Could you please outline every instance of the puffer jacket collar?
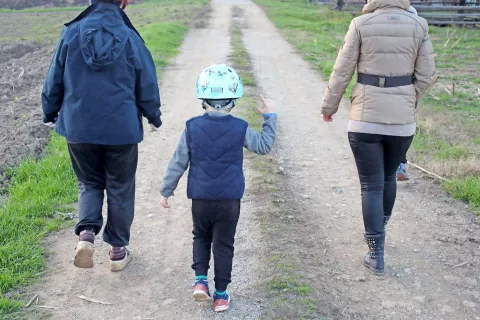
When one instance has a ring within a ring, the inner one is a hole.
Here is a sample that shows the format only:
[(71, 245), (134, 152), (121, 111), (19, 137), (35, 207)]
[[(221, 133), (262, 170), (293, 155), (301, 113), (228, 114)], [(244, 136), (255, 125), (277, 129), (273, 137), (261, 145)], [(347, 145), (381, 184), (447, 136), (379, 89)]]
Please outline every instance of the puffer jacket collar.
[(135, 28), (129, 18), (119, 6), (115, 4), (106, 2), (100, 2), (96, 1), (92, 1), (93, 4), (91, 5), (77, 16), (75, 19), (65, 24), (67, 27), (70, 25), (83, 19), (95, 11), (104, 8), (108, 8), (115, 11), (119, 13), (127, 27), (134, 31), (140, 38), (144, 43), (144, 41), (139, 32)]
[(369, 0), (365, 6), (363, 8), (362, 13), (366, 14), (374, 12), (376, 10), (386, 8), (398, 8), (406, 10), (410, 7), (410, 1), (408, 0)]

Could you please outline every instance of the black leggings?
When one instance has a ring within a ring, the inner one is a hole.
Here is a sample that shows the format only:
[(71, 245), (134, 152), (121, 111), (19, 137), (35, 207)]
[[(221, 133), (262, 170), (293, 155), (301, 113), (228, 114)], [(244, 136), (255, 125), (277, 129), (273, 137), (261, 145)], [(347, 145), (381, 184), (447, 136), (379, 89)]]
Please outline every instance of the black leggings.
[(214, 201), (202, 200), (192, 200), (193, 233), (194, 237), (193, 248), (193, 263), (192, 267), (195, 271), (196, 276), (206, 276), (208, 271), (211, 254), (211, 250), (213, 249), (215, 273), (215, 290), (224, 292), (231, 281), (232, 263), (234, 255), (234, 244), (236, 229), (239, 218), (241, 200), (235, 200)]
[(365, 230), (366, 235), (378, 235), (384, 233), (384, 216), (391, 216), (396, 197), (396, 171), (399, 165), (404, 158), (413, 139), (413, 136), (407, 137), (389, 136), (383, 135), (349, 132), (348, 135), (350, 143), (355, 159), (361, 184), (362, 200), (362, 207)]

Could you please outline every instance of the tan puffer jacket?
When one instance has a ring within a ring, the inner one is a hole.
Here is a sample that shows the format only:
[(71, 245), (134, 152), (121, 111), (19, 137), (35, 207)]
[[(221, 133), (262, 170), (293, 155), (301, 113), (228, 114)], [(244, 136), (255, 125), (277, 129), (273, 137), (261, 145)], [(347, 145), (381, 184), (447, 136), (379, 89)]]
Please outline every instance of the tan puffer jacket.
[(407, 124), (415, 122), (415, 107), (416, 103), (432, 84), (436, 75), (433, 50), (428, 31), (428, 25), (425, 19), (414, 15), (406, 11), (410, 5), (409, 0), (369, 0), (362, 10), (365, 14), (352, 20), (343, 44), (336, 61), (324, 98), (322, 109), (323, 114), (331, 115), (337, 112), (339, 104), (354, 73), (355, 69), (360, 73), (378, 76), (398, 76), (413, 75), (415, 79), (413, 85), (385, 88), (356, 83), (352, 91), (350, 117), (353, 120), (384, 124)]

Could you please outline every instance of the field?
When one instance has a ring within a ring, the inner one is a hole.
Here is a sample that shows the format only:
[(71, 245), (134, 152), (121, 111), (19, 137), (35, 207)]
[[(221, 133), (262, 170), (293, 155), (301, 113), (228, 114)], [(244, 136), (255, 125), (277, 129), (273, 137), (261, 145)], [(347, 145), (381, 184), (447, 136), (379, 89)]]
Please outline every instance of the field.
[[(456, 197), (469, 202), (476, 211), (480, 213), (480, 66), (477, 55), (480, 50), (480, 33), (478, 29), (460, 28), (448, 28), (430, 27), (430, 33), (434, 47), (437, 68), (440, 77), (436, 84), (420, 103), (419, 109), (417, 134), (412, 147), (409, 152), (408, 159), (424, 168), (453, 181), (443, 185)], [(270, 18), (284, 33), (291, 43), (297, 47), (300, 52), (327, 80), (330, 75), (338, 52), (352, 17), (351, 13), (340, 13), (332, 11), (325, 6), (309, 5), (301, 0), (286, 0), (281, 2), (270, 0), (257, 0), (256, 2), (264, 6)], [(346, 94), (347, 101), (350, 96), (351, 85)], [(348, 102), (343, 105), (348, 109)]]
[[(82, 8), (63, 8), (32, 8), (20, 11), (0, 11), (0, 19), (3, 25), (0, 39), (0, 224), (2, 232), (0, 238), (0, 314), (18, 306), (17, 302), (5, 299), (14, 297), (19, 293), (13, 290), (28, 283), (39, 275), (44, 267), (44, 250), (41, 245), (41, 240), (46, 232), (59, 229), (65, 217), (72, 218), (74, 209), (68, 205), (76, 200), (76, 185), (63, 138), (51, 135), (49, 130), (42, 124), (42, 114), (40, 100), (42, 85), (57, 40), (63, 24), (77, 15)], [(204, 1), (170, 1), (156, 0), (129, 7), (127, 12), (143, 36), (153, 55), (160, 74), (169, 59), (175, 55), (189, 25), (194, 21), (200, 24), (207, 9)], [(59, 4), (53, 1), (35, 2), (31, 1), (22, 6)], [(5, 7), (5, 3), (0, 2), (0, 8)], [(20, 266), (14, 261), (23, 261)], [(41, 157), (40, 162), (35, 161)]]

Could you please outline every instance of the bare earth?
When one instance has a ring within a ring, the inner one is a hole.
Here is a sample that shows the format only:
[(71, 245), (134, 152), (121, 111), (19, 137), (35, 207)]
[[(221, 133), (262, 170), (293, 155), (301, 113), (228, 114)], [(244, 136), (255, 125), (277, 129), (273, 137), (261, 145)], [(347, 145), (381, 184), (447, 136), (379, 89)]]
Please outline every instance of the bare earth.
[[(244, 41), (253, 61), (254, 72), (261, 90), (278, 104), (280, 119), (275, 155), (286, 174), (288, 183), (285, 202), (296, 209), (291, 248), (301, 263), (301, 270), (307, 277), (321, 308), (314, 319), (480, 319), (480, 229), (478, 219), (462, 204), (448, 198), (439, 188), (424, 177), (414, 176), (410, 182), (399, 185), (398, 202), (388, 231), (386, 252), (387, 278), (379, 280), (368, 274), (360, 264), (360, 257), (367, 247), (363, 241), (359, 182), (346, 135), (347, 111), (342, 108), (332, 124), (323, 124), (319, 110), (325, 85), (322, 80), (282, 37), (258, 6), (246, 0), (214, 1), (214, 11), (208, 28), (190, 30), (179, 55), (164, 74), (161, 86), (164, 126), (160, 132), (146, 134), (146, 139), (141, 145), (137, 184), (137, 212), (132, 231), (131, 247), (136, 255), (130, 267), (122, 273), (111, 273), (107, 268), (108, 246), (99, 239), (96, 250), (94, 270), (80, 270), (73, 267), (72, 260), (76, 238), (69, 229), (53, 235), (47, 240), (51, 253), (46, 274), (41, 284), (29, 290), (40, 295), (40, 304), (60, 308), (51, 312), (52, 319), (258, 319), (264, 309), (270, 307), (266, 298), (260, 306), (254, 298), (258, 293), (262, 298), (260, 264), (263, 242), (276, 239), (262, 239), (256, 218), (253, 214), (255, 195), (248, 194), (243, 203), (242, 217), (238, 232), (232, 286), (232, 309), (223, 315), (214, 315), (210, 305), (197, 306), (190, 298), (193, 273), (191, 269), (191, 227), (190, 205), (185, 196), (185, 179), (172, 201), (174, 208), (167, 211), (159, 209), (159, 184), (187, 119), (202, 112), (192, 89), (200, 71), (209, 64), (227, 61), (230, 46), (229, 29), (232, 6), (237, 5), (245, 9), (246, 23)], [(102, 305), (81, 300), (78, 294), (114, 304)], [(40, 313), (34, 313), (28, 319), (41, 318)]]

